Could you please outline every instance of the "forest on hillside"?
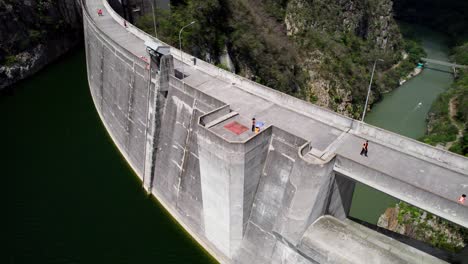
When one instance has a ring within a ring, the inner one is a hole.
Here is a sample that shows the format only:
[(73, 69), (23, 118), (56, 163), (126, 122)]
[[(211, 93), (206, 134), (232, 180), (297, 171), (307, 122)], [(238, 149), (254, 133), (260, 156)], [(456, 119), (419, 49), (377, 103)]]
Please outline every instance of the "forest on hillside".
[[(378, 101), (382, 94), (397, 87), (400, 78), (407, 75), (414, 67), (424, 53), (416, 41), (402, 38), (399, 28), (393, 18), (392, 5), (391, 0), (360, 0), (351, 5), (346, 1), (304, 0), (179, 0), (172, 1), (171, 11), (157, 10), (155, 16), (158, 29), (158, 37), (169, 44), (178, 46), (178, 32), (181, 27), (193, 21), (198, 22), (183, 32), (183, 49), (200, 58), (224, 68), (228, 68), (222, 60), (223, 55), (228, 54), (233, 62), (235, 72), (243, 76), (283, 92), (334, 110), (357, 119), (362, 112), (372, 65), (377, 58), (385, 60), (377, 65), (375, 87), (370, 101)], [(152, 13), (138, 19), (137, 25), (150, 34), (154, 32)], [(402, 60), (402, 54), (405, 50), (409, 55), (407, 60)]]

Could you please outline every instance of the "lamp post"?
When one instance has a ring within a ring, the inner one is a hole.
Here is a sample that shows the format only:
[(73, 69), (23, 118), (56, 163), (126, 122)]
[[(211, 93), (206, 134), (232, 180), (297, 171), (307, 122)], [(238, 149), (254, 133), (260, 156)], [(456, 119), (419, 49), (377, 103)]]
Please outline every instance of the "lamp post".
[(384, 61), (381, 59), (376, 59), (374, 62), (373, 68), (369, 85), (367, 95), (365, 104), (361, 121), (364, 122), (364, 120), (366, 113), (368, 102), (369, 97), (370, 95), (371, 87), (373, 79), (374, 73), (376, 66), (377, 61)]
[(181, 34), (182, 32), (185, 28), (190, 26), (196, 23), (196, 21), (192, 21), (192, 22), (184, 26), (180, 29), (179, 36), (179, 46), (181, 55), (182, 69), (182, 81), (185, 76), (184, 71), (184, 69), (183, 54), (181, 40)]
[(153, 19), (154, 29), (156, 39), (158, 37), (157, 34), (157, 27), (156, 22), (155, 15), (154, 0), (151, 0), (151, 4), (152, 10)]

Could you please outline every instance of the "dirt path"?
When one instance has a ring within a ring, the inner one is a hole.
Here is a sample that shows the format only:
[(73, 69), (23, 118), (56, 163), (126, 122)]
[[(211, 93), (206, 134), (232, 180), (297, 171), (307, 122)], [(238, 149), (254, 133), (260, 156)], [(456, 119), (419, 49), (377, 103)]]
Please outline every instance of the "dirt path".
[(457, 136), (455, 140), (447, 143), (445, 146), (445, 147), (447, 150), (451, 148), (454, 143), (460, 140), (461, 137), (463, 137), (464, 126), (455, 120), (455, 116), (457, 112), (457, 107), (456, 96), (455, 96), (451, 98), (449, 102), (449, 117), (452, 123), (452, 124), (456, 126), (458, 130)]

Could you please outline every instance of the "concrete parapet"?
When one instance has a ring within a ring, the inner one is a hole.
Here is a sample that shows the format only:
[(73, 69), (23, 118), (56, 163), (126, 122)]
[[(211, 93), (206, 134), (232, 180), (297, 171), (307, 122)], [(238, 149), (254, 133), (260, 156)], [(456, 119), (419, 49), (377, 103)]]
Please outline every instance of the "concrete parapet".
[(290, 133), (290, 132), (284, 130), (277, 127), (273, 127), (273, 134), (275, 135), (275, 139), (286, 143), (291, 146), (295, 148), (298, 148), (302, 146), (306, 143), (306, 140), (302, 138)]
[[(143, 31), (127, 21), (127, 25), (126, 30), (136, 36), (145, 41), (151, 41), (167, 45), (166, 44), (158, 39), (157, 39)], [(101, 0), (103, 5), (105, 8), (108, 14), (123, 27), (124, 27), (124, 23), (125, 19), (120, 16), (109, 4), (107, 0)]]
[(453, 200), (448, 199), (422, 189), (420, 185), (410, 185), (403, 181), (380, 172), (341, 156), (337, 156), (333, 170), (337, 173), (369, 186), (420, 208), (434, 214), (460, 225), (466, 227), (468, 226), (468, 211), (465, 206), (453, 202)]
[(210, 124), (214, 121), (223, 117), (227, 115), (231, 112), (229, 105), (225, 105), (205, 115), (200, 117), (199, 124), (203, 126), (208, 128), (212, 126), (214, 124)]
[(198, 102), (197, 107), (198, 107), (205, 112), (209, 112), (214, 109), (219, 108), (227, 104), (203, 92), (188, 85), (179, 79), (171, 75), (170, 80), (170, 86), (171, 86), (192, 97)]
[[(328, 109), (322, 108), (294, 97), (268, 87), (262, 85), (248, 79), (219, 68), (214, 65), (203, 61), (197, 60), (197, 64), (196, 68), (212, 76), (232, 84), (241, 89), (272, 102), (295, 111), (311, 117), (322, 122), (336, 127), (345, 130), (351, 127), (353, 120), (344, 116), (339, 115)], [(186, 54), (184, 58), (188, 56), (192, 58), (193, 56)]]
[(373, 139), (378, 142), (387, 146), (409, 154), (414, 154), (419, 157), (432, 162), (437, 161), (441, 163), (441, 165), (445, 166), (449, 169), (454, 169), (463, 173), (468, 173), (468, 163), (466, 158), (451, 152), (430, 146), (417, 141), (380, 128), (364, 123), (355, 121), (353, 124), (351, 132), (357, 135)]

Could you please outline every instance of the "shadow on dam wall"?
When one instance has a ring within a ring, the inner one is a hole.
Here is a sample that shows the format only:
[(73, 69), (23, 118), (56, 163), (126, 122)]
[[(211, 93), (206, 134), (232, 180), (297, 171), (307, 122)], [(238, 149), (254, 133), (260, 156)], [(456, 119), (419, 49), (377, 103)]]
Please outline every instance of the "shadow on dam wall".
[(366, 227), (373, 230), (399, 241), (407, 245), (427, 253), (439, 259), (455, 264), (468, 264), (468, 246), (465, 246), (460, 252), (456, 253), (446, 251), (432, 246), (425, 242), (411, 238), (405, 235), (400, 234), (387, 229), (361, 220), (350, 216), (348, 216), (349, 219)]

